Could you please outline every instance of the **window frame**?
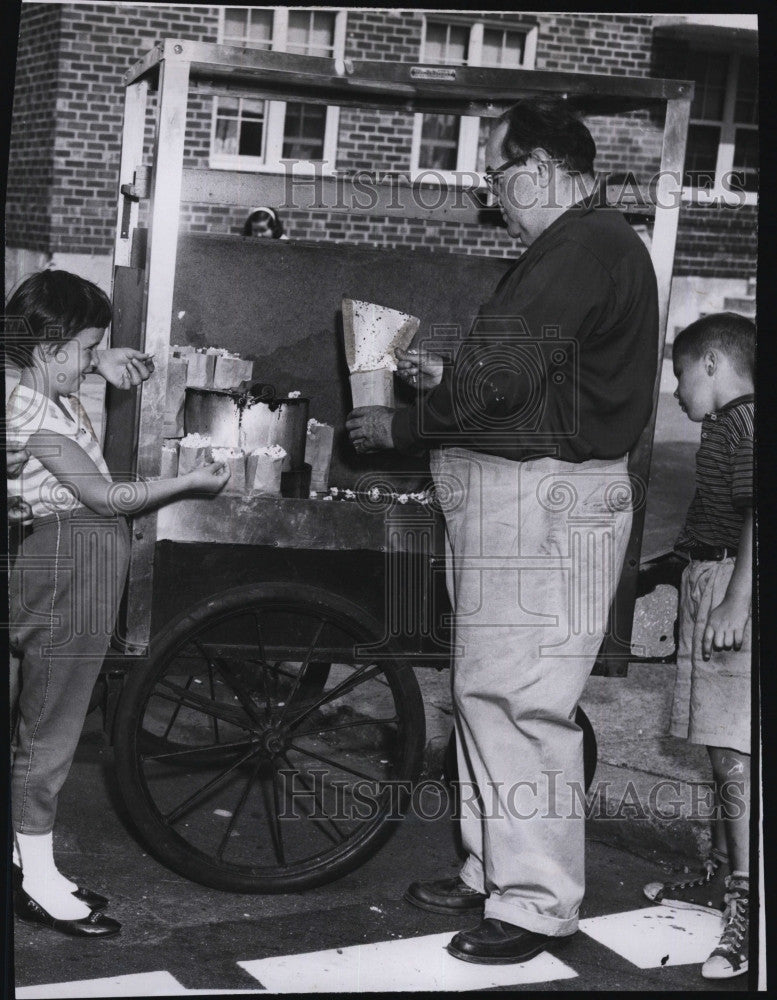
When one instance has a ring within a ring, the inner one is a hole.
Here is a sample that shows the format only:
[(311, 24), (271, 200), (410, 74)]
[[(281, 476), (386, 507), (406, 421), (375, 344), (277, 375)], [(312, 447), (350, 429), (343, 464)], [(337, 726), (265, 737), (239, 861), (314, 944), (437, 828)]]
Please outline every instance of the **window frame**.
[[(284, 131), (287, 102), (265, 99), (265, 117), (262, 156), (216, 153), (214, 147), (219, 97), (213, 99), (211, 131), (208, 165), (211, 169), (261, 173), (284, 174), (291, 168), (297, 176), (331, 176), (335, 174), (337, 153), (340, 109), (336, 106), (326, 105), (326, 119), (324, 139), (323, 160), (309, 161), (283, 159)], [(335, 15), (333, 43), (333, 58), (344, 58), (348, 8), (330, 8), (276, 7), (273, 11), (272, 33), (269, 46), (253, 46), (246, 41), (245, 47), (284, 52), (287, 45), (289, 12), (330, 13)], [(219, 7), (218, 44), (224, 44), (225, 8)], [(257, 8), (246, 6), (228, 9), (253, 11)]]
[(718, 46), (708, 46), (697, 45), (692, 47), (691, 52), (705, 52), (727, 56), (729, 61), (725, 90), (722, 116), (721, 120), (690, 118), (689, 125), (710, 125), (720, 128), (713, 186), (709, 189), (682, 184), (682, 201), (700, 205), (719, 203), (737, 205), (758, 205), (758, 191), (728, 190), (723, 187), (722, 177), (733, 172), (737, 128), (758, 132), (760, 124), (738, 123), (735, 118), (740, 63), (742, 56), (753, 58), (753, 53), (737, 49), (723, 49)]
[[(454, 185), (462, 183), (461, 174), (472, 174), (476, 172), (480, 124), (480, 117), (460, 116), (460, 126), (456, 170), (441, 170), (419, 166), (422, 139), (423, 113), (414, 114), (410, 161), (410, 177), (412, 182), (421, 181), (425, 183)], [(480, 67), (485, 65), (482, 60), (483, 38), (485, 30), (520, 33), (524, 36), (523, 57), (520, 66), (512, 68), (535, 69), (538, 26), (529, 24), (514, 25), (486, 20), (475, 20), (447, 15), (443, 12), (425, 15), (421, 43), (421, 57), (425, 54), (428, 24), (435, 24), (464, 26), (469, 29), (467, 59), (463, 66)], [(418, 65), (428, 65), (422, 57)]]

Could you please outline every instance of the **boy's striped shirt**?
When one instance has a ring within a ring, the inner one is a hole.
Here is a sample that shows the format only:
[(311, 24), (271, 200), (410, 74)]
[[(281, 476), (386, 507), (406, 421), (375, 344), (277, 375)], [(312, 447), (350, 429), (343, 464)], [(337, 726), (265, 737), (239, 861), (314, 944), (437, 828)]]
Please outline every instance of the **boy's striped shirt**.
[(732, 400), (719, 410), (704, 417), (701, 434), (701, 444), (696, 456), (696, 491), (688, 512), (685, 524), (675, 548), (696, 544), (702, 544), (736, 549), (739, 543), (745, 510), (753, 504), (754, 395), (745, 395)]

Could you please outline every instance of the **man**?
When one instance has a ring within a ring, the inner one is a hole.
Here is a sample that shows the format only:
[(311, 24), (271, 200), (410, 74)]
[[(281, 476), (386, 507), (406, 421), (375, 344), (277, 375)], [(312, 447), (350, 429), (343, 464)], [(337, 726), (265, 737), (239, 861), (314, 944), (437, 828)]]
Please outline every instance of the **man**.
[(356, 409), (346, 422), (356, 451), (433, 445), (429, 465), (445, 499), (449, 590), (456, 617), (456, 645), (452, 680), (462, 798), (461, 832), (468, 857), (457, 878), (411, 885), (405, 897), (414, 905), (439, 913), (485, 913), (479, 925), (455, 935), (447, 950), (462, 960), (486, 963), (522, 962), (575, 931), (585, 883), (582, 736), (573, 716), (603, 637), (609, 605), (616, 588), (632, 521), (626, 457), (649, 419), (657, 364), (657, 297), (655, 277), (646, 248), (617, 211), (594, 206), (594, 142), (587, 128), (560, 102), (519, 102), (498, 120), (486, 147), (486, 172), (510, 234), (528, 248), (500, 282), (443, 376), (419, 355), (404, 355), (399, 370), (424, 387), (437, 383), (413, 408), (395, 411), (380, 407)]

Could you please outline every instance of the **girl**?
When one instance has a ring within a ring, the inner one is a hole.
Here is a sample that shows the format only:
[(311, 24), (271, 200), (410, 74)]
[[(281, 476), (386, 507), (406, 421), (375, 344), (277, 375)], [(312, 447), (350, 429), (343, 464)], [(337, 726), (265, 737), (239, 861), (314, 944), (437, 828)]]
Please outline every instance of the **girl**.
[(20, 286), (6, 305), (6, 352), (11, 344), (22, 378), (9, 397), (6, 412), (8, 450), (29, 452), (30, 457), (20, 476), (9, 479), (9, 496), (21, 498), (31, 515), (31, 523), (23, 529), (10, 579), (12, 754), (11, 790), (14, 839), (14, 907), (18, 917), (76, 936), (108, 936), (118, 933), (121, 924), (99, 911), (108, 900), (74, 884), (58, 871), (54, 862), (52, 837), (58, 794), (70, 769), (93, 689), (114, 628), (128, 563), (129, 535), (125, 517), (190, 493), (218, 493), (230, 476), (223, 463), (214, 463), (174, 480), (114, 484), (87, 417), (74, 395), (88, 371), (95, 370), (116, 385), (130, 387), (147, 378), (153, 368), (149, 356), (126, 349), (96, 351), (111, 317), (110, 300), (95, 284), (68, 272), (51, 270), (33, 275)]

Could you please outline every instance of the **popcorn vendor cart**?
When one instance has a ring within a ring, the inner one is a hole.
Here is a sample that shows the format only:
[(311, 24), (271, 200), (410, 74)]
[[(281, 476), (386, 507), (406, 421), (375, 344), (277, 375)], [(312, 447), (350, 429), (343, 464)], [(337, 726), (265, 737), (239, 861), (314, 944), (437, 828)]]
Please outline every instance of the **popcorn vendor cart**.
[[(244, 892), (286, 892), (316, 886), (356, 868), (386, 839), (421, 768), (425, 743), (424, 708), (414, 668), (448, 666), (451, 652), (450, 611), (445, 591), (442, 520), (424, 462), (390, 454), (357, 456), (348, 444), (343, 425), (350, 403), (339, 310), (343, 295), (384, 304), (417, 316), (451, 350), (511, 261), (454, 253), (371, 249), (343, 244), (262, 240), (182, 232), (180, 204), (251, 206), (258, 204), (374, 216), (476, 222), (488, 212), (483, 186), (452, 188), (387, 180), (374, 185), (369, 198), (351, 196), (348, 178), (290, 171), (284, 175), (201, 169), (187, 158), (187, 114), (200, 114), (214, 95), (370, 110), (464, 116), (469, 124), (496, 117), (520, 96), (560, 94), (588, 117), (640, 114), (660, 138), (661, 175), (650, 199), (636, 195), (617, 207), (652, 218), (652, 253), (660, 294), (661, 356), (663, 352), (692, 83), (657, 79), (338, 60), (164, 39), (127, 72), (115, 248), (113, 345), (139, 347), (155, 355), (157, 374), (134, 395), (108, 389), (105, 456), (116, 479), (160, 475), (171, 345), (216, 345), (254, 359), (254, 377), (281, 395), (295, 388), (336, 431), (331, 480), (350, 497), (245, 495), (187, 499), (133, 519), (131, 562), (120, 625), (98, 689), (126, 806), (141, 837), (163, 864), (204, 885)], [(656, 410), (630, 460), (637, 501), (631, 539), (597, 672), (622, 676), (631, 658), (631, 624), (637, 591), (644, 509)], [(594, 735), (582, 717), (590, 764), (596, 760)], [(147, 119), (155, 118), (153, 149), (147, 149)], [(398, 406), (410, 403), (409, 392), (397, 386)]]

